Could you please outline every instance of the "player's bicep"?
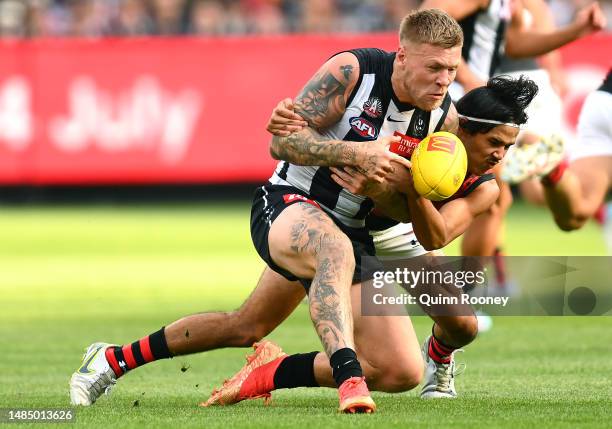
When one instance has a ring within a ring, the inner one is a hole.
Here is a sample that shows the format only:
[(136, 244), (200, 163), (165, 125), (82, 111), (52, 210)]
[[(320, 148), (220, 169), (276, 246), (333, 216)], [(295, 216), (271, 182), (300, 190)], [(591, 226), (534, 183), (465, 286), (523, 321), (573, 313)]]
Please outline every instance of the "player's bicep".
[(295, 111), (308, 122), (310, 127), (317, 129), (323, 129), (339, 121), (345, 112), (347, 101), (358, 80), (359, 74), (359, 63), (355, 54), (345, 52), (335, 56), (326, 62), (308, 82), (297, 97), (295, 101)]
[(499, 196), (499, 188), (496, 182), (492, 180), (484, 183), (467, 196), (452, 201), (446, 204), (439, 210), (445, 222), (448, 236), (449, 236), (449, 242), (456, 238), (465, 232), (476, 216), (491, 208)]

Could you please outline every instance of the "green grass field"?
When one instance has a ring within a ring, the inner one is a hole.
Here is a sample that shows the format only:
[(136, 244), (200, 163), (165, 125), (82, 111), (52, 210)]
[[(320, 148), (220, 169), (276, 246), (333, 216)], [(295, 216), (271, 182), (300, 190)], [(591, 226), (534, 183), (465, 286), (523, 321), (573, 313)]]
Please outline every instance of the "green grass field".
[[(232, 309), (241, 303), (254, 285), (263, 265), (252, 247), (248, 230), (249, 207), (247, 203), (232, 205), (205, 205), (185, 207), (143, 207), (3, 208), (0, 212), (0, 407), (56, 408), (69, 407), (68, 379), (78, 365), (84, 347), (93, 341), (130, 342), (184, 315), (201, 311)], [(453, 401), (420, 401), (417, 391), (397, 395), (373, 394), (380, 411), (370, 416), (338, 416), (336, 391), (329, 389), (303, 389), (276, 392), (272, 407), (264, 407), (261, 401), (252, 401), (228, 408), (203, 409), (196, 406), (215, 386), (242, 366), (245, 349), (229, 349), (153, 363), (122, 378), (111, 396), (103, 398), (91, 408), (76, 410), (76, 425), (91, 427), (278, 427), (343, 428), (350, 424), (356, 427), (550, 428), (610, 427), (612, 396), (610, 345), (612, 317), (560, 318), (496, 317), (493, 330), (468, 347), (463, 358), (468, 370), (456, 381), (461, 398)], [(507, 224), (507, 252), (514, 255), (604, 255), (604, 244), (597, 226), (591, 224), (578, 233), (567, 234), (556, 230), (547, 212), (518, 204), (512, 209)], [(291, 353), (320, 349), (304, 305), (270, 337)], [(431, 322), (421, 316), (414, 321), (420, 340), (429, 332)], [(455, 255), (458, 246), (453, 243), (447, 251)], [(190, 365), (189, 371), (181, 372), (182, 365)]]

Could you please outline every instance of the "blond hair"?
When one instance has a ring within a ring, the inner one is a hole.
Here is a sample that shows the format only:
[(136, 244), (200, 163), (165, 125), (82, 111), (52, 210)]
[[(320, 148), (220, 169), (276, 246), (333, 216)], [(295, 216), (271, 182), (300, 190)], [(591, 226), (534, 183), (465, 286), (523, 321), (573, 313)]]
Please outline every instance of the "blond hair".
[(425, 9), (427, 10), (413, 11), (403, 18), (401, 23), (399, 32), (400, 44), (410, 41), (416, 43), (425, 43), (446, 48), (450, 48), (463, 45), (463, 32), (457, 21), (445, 12), (439, 9)]

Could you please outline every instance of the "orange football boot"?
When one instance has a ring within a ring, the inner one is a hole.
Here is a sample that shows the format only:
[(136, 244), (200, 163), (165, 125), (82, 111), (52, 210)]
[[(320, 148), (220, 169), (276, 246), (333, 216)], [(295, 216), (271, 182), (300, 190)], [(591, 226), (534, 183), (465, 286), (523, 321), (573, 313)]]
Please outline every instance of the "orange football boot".
[(364, 377), (351, 377), (343, 382), (340, 386), (338, 391), (340, 400), (339, 411), (346, 413), (373, 413), (376, 409), (376, 405), (371, 397)]
[(271, 391), (274, 390), (274, 375), (279, 365), (288, 355), (284, 353), (279, 346), (270, 341), (264, 341), (253, 345), (255, 351), (252, 355), (248, 356), (246, 365), (237, 373), (231, 378), (223, 383), (222, 387), (214, 390), (206, 402), (199, 404), (205, 407), (213, 405), (231, 405), (246, 399), (264, 398), (267, 405), (271, 397)]

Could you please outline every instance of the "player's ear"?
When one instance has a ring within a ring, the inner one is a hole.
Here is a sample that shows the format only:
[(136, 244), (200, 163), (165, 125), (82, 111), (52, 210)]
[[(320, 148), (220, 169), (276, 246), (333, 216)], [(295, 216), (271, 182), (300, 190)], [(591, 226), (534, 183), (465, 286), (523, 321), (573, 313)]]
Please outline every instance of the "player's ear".
[(398, 61), (402, 64), (405, 62), (406, 58), (406, 48), (402, 45), (400, 45), (397, 51), (396, 57)]

